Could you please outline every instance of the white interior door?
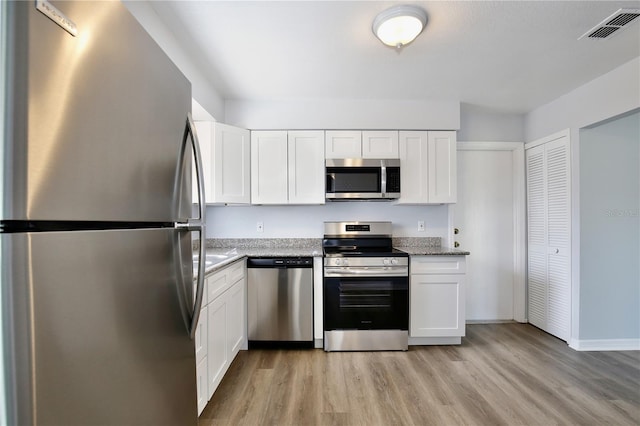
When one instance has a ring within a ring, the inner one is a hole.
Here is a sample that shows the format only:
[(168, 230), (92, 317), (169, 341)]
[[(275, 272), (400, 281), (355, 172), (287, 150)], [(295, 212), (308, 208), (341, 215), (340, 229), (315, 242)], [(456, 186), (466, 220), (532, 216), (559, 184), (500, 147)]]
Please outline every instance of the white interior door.
[[(466, 317), (467, 321), (524, 320), (525, 302), (523, 272), (517, 269), (523, 267), (522, 252), (524, 241), (518, 240), (524, 235), (522, 217), (524, 206), (522, 182), (522, 144), (509, 144), (502, 147), (497, 143), (468, 143), (459, 143), (457, 161), (458, 201), (454, 208), (453, 226), (460, 231), (454, 237), (462, 249), (470, 251), (467, 261), (467, 290)], [(514, 145), (517, 151), (514, 155)]]

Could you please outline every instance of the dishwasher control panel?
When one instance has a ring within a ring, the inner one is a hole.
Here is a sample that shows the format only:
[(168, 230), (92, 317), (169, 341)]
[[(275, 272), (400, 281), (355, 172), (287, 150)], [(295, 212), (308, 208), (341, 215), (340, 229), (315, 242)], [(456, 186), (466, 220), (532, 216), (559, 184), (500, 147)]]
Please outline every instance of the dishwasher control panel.
[(266, 257), (249, 257), (247, 264), (247, 268), (266, 268), (270, 267), (303, 268), (313, 268), (313, 257), (280, 257), (276, 258)]

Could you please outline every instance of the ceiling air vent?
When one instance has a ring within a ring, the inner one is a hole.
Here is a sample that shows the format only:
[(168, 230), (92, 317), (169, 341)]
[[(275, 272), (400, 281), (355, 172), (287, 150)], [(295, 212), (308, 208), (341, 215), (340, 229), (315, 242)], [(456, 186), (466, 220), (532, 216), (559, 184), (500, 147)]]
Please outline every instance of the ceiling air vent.
[(640, 9), (620, 9), (613, 14), (605, 19), (597, 25), (578, 38), (578, 40), (583, 38), (596, 39), (606, 39), (640, 16)]

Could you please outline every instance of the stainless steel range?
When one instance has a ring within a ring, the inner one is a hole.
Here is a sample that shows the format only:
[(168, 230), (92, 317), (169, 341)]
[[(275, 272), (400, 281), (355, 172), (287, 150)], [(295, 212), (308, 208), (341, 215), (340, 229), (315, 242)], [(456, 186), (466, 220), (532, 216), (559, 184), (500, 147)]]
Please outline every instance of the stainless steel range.
[(392, 247), (392, 222), (325, 222), (323, 243), (324, 255), (324, 280), (323, 284), (324, 308), (324, 350), (331, 351), (390, 350), (408, 350), (409, 279), (408, 254)]

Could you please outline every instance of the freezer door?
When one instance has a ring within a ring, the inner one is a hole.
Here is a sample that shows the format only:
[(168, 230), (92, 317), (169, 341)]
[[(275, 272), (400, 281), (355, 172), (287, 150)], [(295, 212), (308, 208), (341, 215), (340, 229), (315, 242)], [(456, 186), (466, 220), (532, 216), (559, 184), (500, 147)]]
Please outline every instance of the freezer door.
[(192, 270), (190, 234), (167, 229), (138, 230), (13, 234), (2, 234), (2, 277), (3, 345), (8, 356), (5, 368), (7, 374), (9, 424), (31, 425), (197, 425), (195, 346), (188, 333), (188, 318), (192, 304)]
[(3, 187), (1, 220), (37, 220), (169, 222), (188, 218), (191, 212), (190, 151), (186, 160), (188, 177), (181, 180), (183, 188), (177, 188), (180, 150), (188, 113), (191, 107), (191, 85), (181, 72), (120, 2), (50, 2), (77, 26), (77, 35), (73, 36), (35, 8), (37, 1), (16, 1), (3, 4), (6, 10), (6, 23), (0, 31), (5, 32), (7, 77), (4, 111), (8, 116), (0, 150)]

